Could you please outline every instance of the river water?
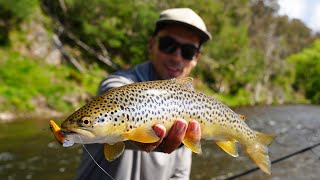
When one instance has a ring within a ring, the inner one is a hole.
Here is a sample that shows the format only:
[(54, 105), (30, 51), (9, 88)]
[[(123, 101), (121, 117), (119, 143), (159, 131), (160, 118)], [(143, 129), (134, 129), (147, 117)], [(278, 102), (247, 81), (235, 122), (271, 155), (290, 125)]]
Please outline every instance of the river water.
[[(75, 145), (68, 148), (64, 148), (56, 142), (48, 126), (48, 120), (23, 120), (6, 123), (0, 123), (0, 179), (16, 180), (27, 179), (41, 180), (45, 178), (46, 180), (65, 179), (73, 179), (77, 167), (81, 156), (82, 150), (81, 145)], [(234, 108), (235, 112), (245, 115), (247, 124), (253, 129), (266, 133), (276, 134), (278, 136), (268, 149), (272, 162), (285, 156), (296, 152), (307, 147), (320, 142), (320, 106), (304, 105), (287, 105), (285, 106), (270, 106), (244, 107)], [(239, 145), (239, 157), (233, 158), (225, 153), (212, 142), (204, 141), (202, 142), (203, 154), (199, 155), (194, 154), (192, 167), (191, 178), (195, 180), (226, 179), (256, 167), (245, 153)], [(281, 161), (272, 165), (272, 175), (269, 176), (258, 170), (236, 179), (319, 179), (320, 175), (320, 147), (315, 147)], [(61, 122), (62, 118), (56, 121)]]

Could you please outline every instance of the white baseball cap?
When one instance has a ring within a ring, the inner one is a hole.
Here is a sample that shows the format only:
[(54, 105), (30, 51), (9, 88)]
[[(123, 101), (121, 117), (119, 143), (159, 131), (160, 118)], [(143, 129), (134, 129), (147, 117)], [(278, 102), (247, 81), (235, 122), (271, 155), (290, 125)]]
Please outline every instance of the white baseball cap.
[(201, 41), (202, 43), (212, 38), (211, 34), (208, 32), (205, 24), (201, 17), (192, 10), (189, 8), (175, 8), (171, 9), (168, 9), (161, 12), (160, 15), (159, 19), (156, 23), (156, 30), (158, 30), (162, 25), (167, 24), (181, 24), (186, 26), (189, 27), (197, 32), (200, 36)]

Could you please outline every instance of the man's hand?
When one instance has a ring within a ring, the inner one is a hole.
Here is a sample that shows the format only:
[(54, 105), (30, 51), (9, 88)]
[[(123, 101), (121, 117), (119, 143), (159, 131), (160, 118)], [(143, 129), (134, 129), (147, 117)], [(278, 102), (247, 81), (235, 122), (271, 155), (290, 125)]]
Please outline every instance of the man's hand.
[(160, 138), (159, 142), (148, 144), (144, 144), (142, 145), (142, 149), (148, 152), (150, 152), (154, 150), (158, 147), (159, 147), (161, 152), (170, 153), (172, 152), (179, 147), (185, 136), (187, 134), (191, 133), (196, 140), (200, 140), (201, 138), (201, 130), (200, 126), (198, 122), (194, 120), (190, 121), (188, 125), (185, 120), (177, 120), (174, 124), (167, 136), (165, 139), (164, 137), (166, 134), (166, 130), (164, 126), (160, 124), (153, 125), (153, 129), (155, 132)]

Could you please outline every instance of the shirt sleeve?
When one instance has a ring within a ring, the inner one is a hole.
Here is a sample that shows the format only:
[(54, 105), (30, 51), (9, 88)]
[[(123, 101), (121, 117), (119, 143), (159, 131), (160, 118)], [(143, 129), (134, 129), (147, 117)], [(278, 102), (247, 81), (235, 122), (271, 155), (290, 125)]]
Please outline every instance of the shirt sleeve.
[(123, 86), (129, 84), (134, 83), (134, 81), (124, 76), (120, 75), (118, 75), (114, 74), (109, 76), (101, 82), (98, 90), (97, 95), (100, 95), (111, 89)]

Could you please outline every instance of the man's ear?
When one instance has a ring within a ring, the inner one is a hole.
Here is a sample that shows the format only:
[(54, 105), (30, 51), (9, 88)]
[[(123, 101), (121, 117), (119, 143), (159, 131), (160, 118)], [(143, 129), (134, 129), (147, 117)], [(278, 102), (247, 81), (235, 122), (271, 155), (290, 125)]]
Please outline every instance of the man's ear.
[(196, 66), (199, 59), (201, 55), (201, 54), (200, 50), (195, 56), (193, 60), (191, 62), (192, 67), (195, 67)]
[(154, 36), (150, 38), (148, 42), (148, 51), (151, 52), (153, 48), (154, 47), (156, 42), (156, 38)]
[(201, 56), (201, 51), (200, 51), (196, 54), (195, 58), (198, 60)]
[(199, 59), (201, 55), (201, 54), (200, 50), (195, 56), (194, 60), (195, 58), (194, 63), (194, 65), (193, 63), (194, 67), (196, 66)]

